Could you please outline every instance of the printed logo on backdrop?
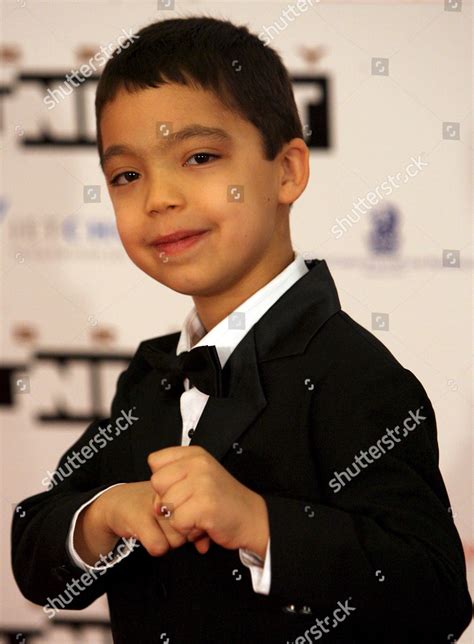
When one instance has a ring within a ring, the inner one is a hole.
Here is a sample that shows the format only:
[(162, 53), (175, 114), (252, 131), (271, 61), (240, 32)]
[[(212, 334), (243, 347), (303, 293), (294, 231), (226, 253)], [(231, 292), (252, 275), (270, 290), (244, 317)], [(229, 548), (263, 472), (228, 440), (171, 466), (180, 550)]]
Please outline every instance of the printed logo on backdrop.
[(4, 638), (4, 642), (11, 642), (17, 644), (27, 644), (28, 642), (35, 641), (39, 644), (54, 641), (60, 641), (64, 642), (64, 634), (67, 633), (67, 642), (73, 642), (78, 640), (84, 642), (88, 641), (93, 642), (99, 641), (110, 642), (110, 621), (107, 619), (96, 618), (84, 616), (79, 619), (69, 618), (57, 618), (47, 621), (47, 623), (40, 622), (37, 626), (31, 626), (31, 620), (25, 619), (25, 624), (21, 629), (7, 626), (0, 626), (0, 637)]
[[(65, 78), (72, 74), (43, 71), (39, 72), (20, 73), (9, 85), (1, 87), (1, 93), (13, 101), (23, 90), (36, 93), (41, 117), (28, 123), (14, 124), (18, 145), (26, 149), (39, 147), (53, 149), (60, 147), (81, 148), (96, 148), (96, 138), (93, 126), (95, 119), (92, 109), (87, 111), (87, 97), (94, 94), (100, 75), (92, 74), (83, 80), (75, 90), (63, 96), (57, 87), (65, 83)], [(329, 125), (329, 82), (327, 77), (314, 74), (292, 76), (295, 96), (303, 125), (305, 140), (310, 149), (326, 149), (330, 147)], [(50, 99), (50, 105), (55, 97), (58, 105), (67, 100), (72, 101), (73, 107), (72, 120), (67, 131), (60, 133), (52, 133), (52, 127), (55, 117), (54, 108), (50, 113), (43, 103), (44, 99)]]
[[(22, 362), (9, 361), (0, 363), (0, 411), (5, 411), (20, 406), (24, 396), (34, 394), (33, 400), (38, 402), (38, 406), (33, 409), (34, 422), (52, 427), (56, 424), (84, 425), (107, 417), (115, 386), (119, 373), (124, 370), (133, 356), (117, 352), (71, 351), (38, 351), (26, 360)], [(82, 401), (77, 400), (77, 391), (81, 391)], [(42, 395), (36, 399), (39, 387)], [(107, 377), (107, 371), (114, 374)]]
[(369, 246), (372, 253), (379, 256), (386, 256), (396, 254), (400, 246), (400, 212), (392, 203), (372, 211), (370, 220), (371, 228), (369, 235)]
[(76, 259), (114, 262), (123, 260), (124, 252), (120, 242), (115, 220), (112, 214), (108, 213), (99, 206), (99, 213), (90, 215), (90, 210), (83, 214), (69, 214), (63, 215), (46, 213), (39, 217), (36, 213), (17, 214), (11, 217), (0, 215), (0, 224), (8, 241), (8, 247), (13, 255), (13, 259), (21, 265), (31, 261), (68, 260)]
[[(375, 276), (385, 277), (388, 271), (395, 273), (401, 270), (439, 270), (469, 268), (473, 265), (469, 257), (463, 256), (460, 248), (442, 248), (428, 255), (423, 249), (433, 247), (433, 233), (428, 228), (424, 231), (418, 215), (415, 223), (412, 211), (405, 214), (395, 200), (395, 195), (403, 193), (404, 185), (418, 181), (418, 177), (426, 172), (430, 164), (428, 159), (422, 153), (411, 156), (402, 166), (390, 168), (390, 173), (365, 193), (355, 196), (351, 204), (346, 206), (342, 212), (337, 214), (329, 225), (328, 236), (319, 243), (318, 251), (305, 251), (302, 256), (310, 258), (323, 255), (334, 265), (349, 269), (359, 268), (367, 271)], [(441, 133), (443, 139), (452, 145), (461, 140), (460, 123), (454, 122), (442, 122)], [(423, 250), (418, 254), (408, 254), (403, 251), (404, 238), (401, 233), (405, 215), (410, 216), (409, 234), (416, 239), (410, 239), (410, 248), (418, 247)], [(382, 59), (374, 59), (373, 73), (387, 70)], [(364, 252), (357, 255), (348, 253), (347, 249), (357, 248), (362, 238)], [(331, 252), (325, 252), (325, 246), (331, 241)], [(423, 241), (418, 245), (412, 244), (419, 239)], [(365, 180), (366, 185), (370, 185), (369, 181)]]
[(6, 216), (10, 205), (8, 199), (4, 196), (0, 196), (0, 225)]
[[(70, 349), (44, 351), (38, 348), (40, 341), (40, 332), (33, 322), (17, 323), (13, 326), (11, 337), (13, 345), (25, 356), (24, 360), (4, 360), (0, 362), (0, 412), (20, 407), (25, 403), (35, 422), (41, 425), (53, 427), (58, 424), (83, 425), (109, 416), (110, 403), (115, 392), (118, 376), (128, 365), (133, 356), (113, 349), (117, 336), (115, 327), (99, 323), (95, 316), (89, 316), (88, 322), (87, 339), (91, 346), (89, 350), (81, 351)], [(25, 401), (30, 395), (33, 403)]]
[[(337, 240), (350, 235), (360, 235), (363, 240), (363, 253), (359, 255), (350, 254), (346, 251), (347, 245), (339, 253), (332, 244), (331, 252), (324, 253), (324, 241), (317, 250), (307, 250), (300, 252), (305, 259), (324, 256), (332, 265), (347, 269), (360, 269), (371, 273), (375, 277), (385, 278), (388, 273), (395, 273), (403, 269), (410, 270), (440, 270), (466, 268), (472, 267), (472, 259), (463, 256), (460, 249), (440, 248), (438, 253), (414, 255), (404, 252), (404, 244), (407, 238), (407, 233), (403, 234), (404, 213), (401, 207), (394, 202), (382, 200), (372, 207), (366, 204), (364, 199), (359, 198), (353, 204), (353, 209), (344, 216), (335, 218), (336, 223), (331, 229), (332, 234), (326, 241), (333, 237)], [(418, 226), (421, 235), (423, 230)], [(370, 195), (376, 195), (373, 191)], [(411, 227), (409, 232), (415, 229)]]

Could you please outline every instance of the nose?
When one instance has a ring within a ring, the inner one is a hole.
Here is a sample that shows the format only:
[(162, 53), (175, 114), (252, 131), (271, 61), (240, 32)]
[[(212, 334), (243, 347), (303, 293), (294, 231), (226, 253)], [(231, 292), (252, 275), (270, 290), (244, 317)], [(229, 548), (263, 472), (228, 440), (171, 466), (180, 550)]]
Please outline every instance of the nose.
[(157, 213), (161, 214), (173, 209), (180, 208), (185, 204), (184, 192), (181, 186), (179, 180), (174, 173), (173, 173), (162, 168), (154, 170), (149, 179), (145, 205), (145, 209), (147, 214), (152, 216)]

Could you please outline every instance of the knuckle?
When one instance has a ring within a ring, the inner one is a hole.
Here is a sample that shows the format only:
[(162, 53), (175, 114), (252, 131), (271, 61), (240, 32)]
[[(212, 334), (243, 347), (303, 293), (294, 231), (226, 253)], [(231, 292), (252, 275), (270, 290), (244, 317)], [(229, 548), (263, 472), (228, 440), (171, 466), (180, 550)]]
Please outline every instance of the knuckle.
[(154, 513), (160, 516), (160, 509), (163, 503), (161, 498), (159, 495), (155, 494), (152, 504), (153, 504), (153, 509)]
[(178, 531), (171, 525), (169, 521), (164, 522), (160, 522), (160, 527), (163, 533), (163, 537), (167, 543), (167, 549), (172, 548), (176, 548), (182, 545), (186, 540), (182, 533)]
[(172, 518), (168, 520), (169, 534), (172, 535), (181, 535), (184, 529), (184, 527), (180, 521), (175, 517), (170, 517)]
[(178, 548), (184, 544), (187, 540), (183, 535), (179, 534), (178, 535), (171, 537), (169, 543), (170, 547), (174, 549)]
[(208, 492), (204, 492), (201, 497), (200, 500), (201, 509), (207, 514), (213, 514), (217, 509), (217, 504), (215, 496)]
[(201, 452), (203, 453), (199, 453), (196, 457), (196, 461), (200, 469), (205, 470), (208, 468), (210, 462), (209, 459), (208, 454), (204, 451)]
[(212, 493), (215, 486), (215, 481), (213, 476), (210, 471), (206, 471), (201, 474), (200, 480), (200, 488), (203, 492), (207, 498), (211, 499)]

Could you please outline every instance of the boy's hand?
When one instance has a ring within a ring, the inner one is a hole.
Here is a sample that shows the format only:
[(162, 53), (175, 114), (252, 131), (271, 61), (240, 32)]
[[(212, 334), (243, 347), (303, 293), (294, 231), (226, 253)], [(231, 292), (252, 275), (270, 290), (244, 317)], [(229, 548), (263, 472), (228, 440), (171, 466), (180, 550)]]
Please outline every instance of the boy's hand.
[[(165, 520), (158, 522), (154, 508), (156, 495), (149, 481), (124, 484), (113, 487), (102, 494), (79, 515), (74, 536), (75, 548), (82, 559), (91, 565), (96, 563), (101, 553), (105, 555), (112, 550), (119, 538), (135, 536), (151, 556), (161, 556), (171, 548), (177, 548), (186, 543), (186, 537), (179, 533)], [(205, 546), (207, 537), (195, 544), (199, 551)]]
[(180, 535), (183, 540), (193, 542), (196, 548), (200, 554), (204, 554), (209, 550), (210, 544), (210, 539), (203, 530), (193, 530), (186, 536), (176, 531), (170, 524), (168, 519), (161, 512), (162, 503), (159, 495), (155, 493), (154, 496), (153, 507), (154, 517), (159, 523), (165, 535), (170, 535), (170, 537), (174, 539), (176, 535)]
[(148, 463), (152, 472), (151, 483), (159, 498), (161, 506), (165, 505), (173, 512), (167, 521), (181, 534), (192, 537), (199, 531), (204, 531), (213, 541), (227, 549), (245, 548), (253, 551), (264, 558), (269, 536), (269, 525), (266, 504), (262, 497), (245, 486), (232, 476), (216, 459), (200, 446), (177, 446), (167, 448), (151, 453), (148, 457)]

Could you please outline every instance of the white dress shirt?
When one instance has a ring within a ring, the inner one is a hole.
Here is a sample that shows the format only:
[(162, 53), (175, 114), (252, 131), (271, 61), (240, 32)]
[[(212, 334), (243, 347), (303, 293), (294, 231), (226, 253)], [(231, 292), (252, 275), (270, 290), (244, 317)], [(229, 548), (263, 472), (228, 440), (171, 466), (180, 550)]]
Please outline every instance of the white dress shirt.
[[(176, 350), (177, 355), (183, 351), (188, 351), (197, 346), (215, 345), (222, 369), (235, 348), (252, 327), (275, 302), (297, 281), (309, 270), (301, 254), (294, 250), (294, 260), (276, 276), (241, 304), (206, 334), (195, 307), (191, 309), (185, 318)], [(186, 446), (190, 443), (189, 430), (196, 428), (209, 396), (195, 387), (191, 387), (187, 377), (184, 381), (185, 391), (181, 394), (180, 403), (182, 422), (182, 434), (181, 445)], [(250, 569), (253, 591), (263, 594), (269, 594), (271, 578), (270, 537), (269, 539), (264, 560), (251, 551), (239, 548), (240, 561)], [(130, 554), (131, 548), (123, 554), (117, 554), (111, 562), (94, 566), (90, 566), (80, 558), (74, 547), (73, 536), (77, 518), (81, 511), (103, 493), (115, 485), (111, 485), (107, 490), (103, 490), (78, 509), (73, 517), (68, 537), (67, 548), (72, 561), (83, 570), (88, 571), (105, 567), (111, 567)]]

